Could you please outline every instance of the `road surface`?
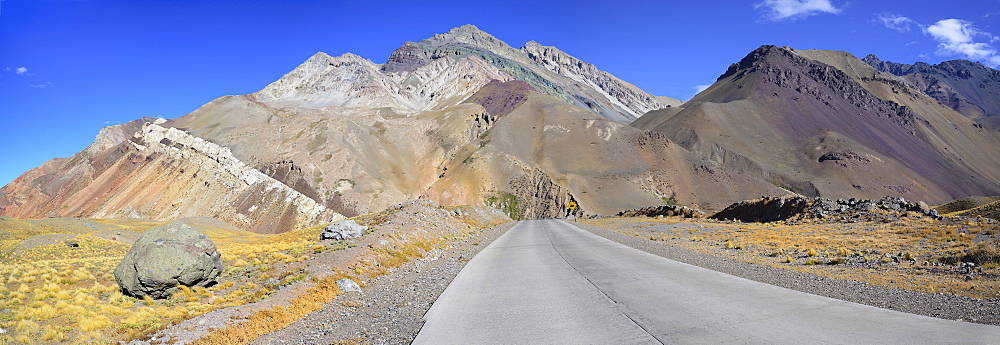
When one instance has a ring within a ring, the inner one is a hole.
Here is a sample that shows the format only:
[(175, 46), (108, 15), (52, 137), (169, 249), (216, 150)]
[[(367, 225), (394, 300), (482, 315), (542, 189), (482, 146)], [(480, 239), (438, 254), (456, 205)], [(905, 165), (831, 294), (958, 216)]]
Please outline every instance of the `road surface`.
[(946, 320), (888, 310), (795, 291), (737, 277), (659, 257), (607, 240), (559, 220), (522, 221), (474, 257), (446, 289), (425, 315), (426, 322), (413, 344), (656, 344), (695, 343), (838, 344), (895, 344), (1000, 343), (1000, 327)]

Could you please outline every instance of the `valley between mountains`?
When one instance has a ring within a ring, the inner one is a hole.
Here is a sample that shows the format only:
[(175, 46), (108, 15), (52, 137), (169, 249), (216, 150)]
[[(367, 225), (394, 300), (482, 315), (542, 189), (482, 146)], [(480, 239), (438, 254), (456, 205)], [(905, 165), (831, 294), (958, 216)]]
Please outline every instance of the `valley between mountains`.
[[(907, 65), (839, 52), (763, 45), (721, 72), (715, 83), (688, 101), (653, 95), (554, 47), (532, 41), (517, 49), (470, 24), (419, 41), (403, 43), (382, 65), (350, 53), (339, 56), (317, 53), (276, 81), (251, 94), (222, 96), (177, 119), (143, 118), (102, 129), (92, 144), (69, 158), (56, 158), (23, 174), (0, 190), (0, 343), (410, 343), (422, 328), (424, 314), (467, 263), (489, 244), (526, 220), (568, 219), (589, 233), (666, 258), (793, 290), (909, 313), (977, 324), (1000, 325), (1000, 199), (1000, 71), (968, 61)], [(177, 221), (215, 242), (224, 270), (209, 286), (178, 287), (168, 299), (123, 295), (112, 272), (143, 232)], [(364, 228), (355, 236), (325, 239), (325, 227), (347, 221)]]

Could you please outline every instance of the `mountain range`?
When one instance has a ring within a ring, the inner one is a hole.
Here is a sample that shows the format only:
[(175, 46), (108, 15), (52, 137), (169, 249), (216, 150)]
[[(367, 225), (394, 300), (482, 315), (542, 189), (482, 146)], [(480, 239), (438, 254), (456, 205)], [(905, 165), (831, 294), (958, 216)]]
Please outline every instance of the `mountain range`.
[[(445, 204), (496, 204), (523, 218), (548, 218), (569, 215), (602, 215), (667, 203), (714, 211), (743, 199), (790, 194), (836, 198), (898, 196), (937, 203), (969, 195), (1000, 195), (1000, 133), (991, 125), (999, 103), (990, 88), (978, 93), (972, 84), (995, 85), (997, 71), (975, 64), (956, 64), (978, 72), (948, 72), (971, 78), (944, 78), (945, 67), (917, 67), (881, 62), (871, 55), (863, 61), (847, 53), (763, 46), (730, 67), (713, 85), (687, 102), (650, 94), (556, 48), (529, 42), (517, 49), (469, 24), (418, 42), (406, 42), (381, 65), (353, 54), (334, 57), (318, 52), (283, 77), (253, 94), (221, 97), (184, 116), (171, 120), (145, 118), (103, 129), (90, 147), (67, 159), (55, 159), (29, 171), (0, 190), (0, 215), (22, 218), (53, 216), (171, 218), (198, 216), (214, 217), (251, 231), (273, 233), (375, 211), (419, 197)], [(962, 100), (949, 103), (933, 90), (950, 90)], [(566, 206), (572, 202), (580, 206), (571, 212)]]
[(882, 61), (874, 55), (868, 55), (862, 60), (878, 70), (899, 76), (919, 90), (960, 113), (969, 117), (979, 123), (1000, 130), (1000, 72), (976, 62), (964, 60), (953, 60), (934, 65), (920, 62), (911, 65)]

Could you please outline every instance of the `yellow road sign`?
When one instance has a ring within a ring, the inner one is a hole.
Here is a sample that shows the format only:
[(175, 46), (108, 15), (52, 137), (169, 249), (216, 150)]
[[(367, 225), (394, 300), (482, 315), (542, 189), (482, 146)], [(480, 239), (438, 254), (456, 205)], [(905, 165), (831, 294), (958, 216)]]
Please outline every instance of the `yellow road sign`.
[(567, 208), (571, 210), (575, 210), (577, 207), (577, 203), (574, 201), (572, 201), (567, 204)]

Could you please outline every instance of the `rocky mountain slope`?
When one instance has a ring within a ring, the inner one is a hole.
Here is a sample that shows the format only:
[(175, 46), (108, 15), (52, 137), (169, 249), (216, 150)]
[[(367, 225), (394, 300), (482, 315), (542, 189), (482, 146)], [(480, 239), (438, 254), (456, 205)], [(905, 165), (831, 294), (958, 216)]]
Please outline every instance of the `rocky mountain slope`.
[(542, 46), (532, 40), (522, 48), (516, 49), (471, 25), (466, 25), (418, 42), (407, 42), (391, 54), (385, 64), (380, 65), (350, 53), (336, 58), (319, 52), (290, 73), (255, 94), (257, 100), (272, 103), (285, 102), (307, 107), (340, 106), (354, 108), (371, 108), (388, 107), (398, 112), (410, 114), (445, 107), (460, 102), (491, 80), (523, 80), (536, 89), (619, 122), (630, 122), (647, 111), (681, 104), (677, 100), (652, 95), (553, 47)]
[(933, 65), (921, 62), (912, 65), (883, 61), (871, 53), (862, 60), (880, 71), (899, 76), (917, 89), (959, 112), (982, 124), (1000, 130), (1000, 72), (976, 62), (964, 60), (952, 60)]
[[(686, 174), (649, 173), (641, 160), (653, 160), (658, 147), (671, 145), (666, 140), (615, 136), (616, 131), (638, 132), (622, 124), (649, 110), (679, 104), (676, 100), (653, 96), (559, 50), (531, 42), (518, 50), (470, 25), (418, 42), (407, 42), (381, 66), (350, 53), (335, 58), (319, 52), (285, 76), (252, 95), (222, 97), (181, 118), (165, 121), (148, 119), (106, 130), (91, 147), (67, 160), (55, 160), (28, 173), (0, 191), (0, 213), (17, 217), (71, 216), (168, 218), (197, 215), (216, 217), (256, 232), (275, 232), (375, 210), (420, 197), (465, 204), (502, 203), (521, 218), (560, 216), (568, 202), (580, 199), (581, 213), (607, 212), (659, 203), (670, 197), (694, 203), (724, 204), (734, 197), (733, 186), (712, 189), (711, 197), (696, 196)], [(601, 171), (599, 186), (628, 186), (617, 199), (585, 190), (590, 183), (572, 185), (574, 176), (550, 176), (567, 168), (546, 163), (548, 154), (574, 157), (572, 150), (547, 150), (543, 144), (554, 129), (578, 141), (573, 149), (599, 153), (605, 140), (618, 142), (616, 150), (639, 160), (624, 177)], [(744, 179), (691, 162), (700, 158), (673, 147), (672, 157), (656, 159), (690, 170), (698, 170), (704, 185), (719, 177), (748, 184)], [(491, 143), (490, 130), (514, 112), (524, 119), (512, 128), (505, 124), (504, 148)], [(759, 180), (747, 193), (772, 194), (780, 191)], [(534, 124), (550, 108), (564, 109), (570, 114)], [(631, 152), (636, 140), (650, 147), (643, 153)], [(565, 127), (582, 127), (579, 137)], [(454, 171), (467, 170), (476, 179)]]
[(489, 128), (478, 137), (478, 144), (457, 152), (442, 167), (442, 176), (428, 189), (427, 196), (447, 204), (469, 204), (498, 193), (513, 195), (519, 204), (522, 215), (532, 218), (547, 218), (567, 215), (566, 206), (571, 200), (577, 202), (586, 214), (614, 214), (623, 210), (661, 204), (668, 199), (712, 209), (724, 207), (734, 200), (750, 195), (781, 195), (782, 190), (759, 179), (732, 172), (682, 148), (658, 134), (640, 130), (602, 118), (593, 113), (566, 103), (552, 96), (532, 91), (524, 91), (529, 85), (515, 81), (489, 85), (469, 100), (493, 109), (492, 104), (521, 103), (508, 113), (501, 111), (487, 112)]
[(52, 216), (173, 218), (192, 216), (214, 217), (255, 232), (272, 233), (380, 210), (407, 200), (426, 198), (442, 204), (495, 205), (520, 218), (560, 217), (570, 214), (569, 203), (576, 203), (575, 215), (611, 215), (626, 210), (665, 204), (681, 204), (712, 212), (742, 199), (790, 194), (877, 198), (887, 194), (936, 203), (958, 196), (1000, 194), (997, 151), (1000, 133), (980, 127), (891, 74), (878, 72), (859, 60), (841, 53), (762, 47), (726, 72), (716, 84), (686, 104), (651, 95), (557, 49), (530, 42), (518, 50), (469, 24), (418, 42), (408, 42), (392, 53), (384, 65), (350, 54), (334, 57), (319, 52), (277, 81), (250, 95), (221, 97), (178, 119), (145, 119), (105, 129), (90, 147), (68, 159), (57, 159), (30, 171), (0, 190), (0, 215), (27, 218)]
[(847, 53), (826, 51), (801, 51), (785, 47), (763, 46), (733, 65), (709, 88), (679, 108), (656, 111), (644, 116), (632, 125), (661, 133), (682, 146), (705, 156), (729, 168), (756, 176), (800, 194), (833, 198), (898, 196), (931, 202), (942, 202), (969, 195), (996, 195), (1000, 189), (1000, 134), (976, 124), (892, 74), (880, 72)]
[(248, 230), (266, 233), (283, 231), (344, 217), (324, 205), (235, 158), (229, 149), (191, 135), (175, 128), (160, 126), (166, 121), (147, 118), (105, 128), (87, 149), (67, 159), (56, 159), (26, 173), (0, 190), (0, 214), (19, 218), (36, 218), (56, 216), (84, 216), (98, 218), (126, 218), (171, 219), (196, 216), (214, 217)]

